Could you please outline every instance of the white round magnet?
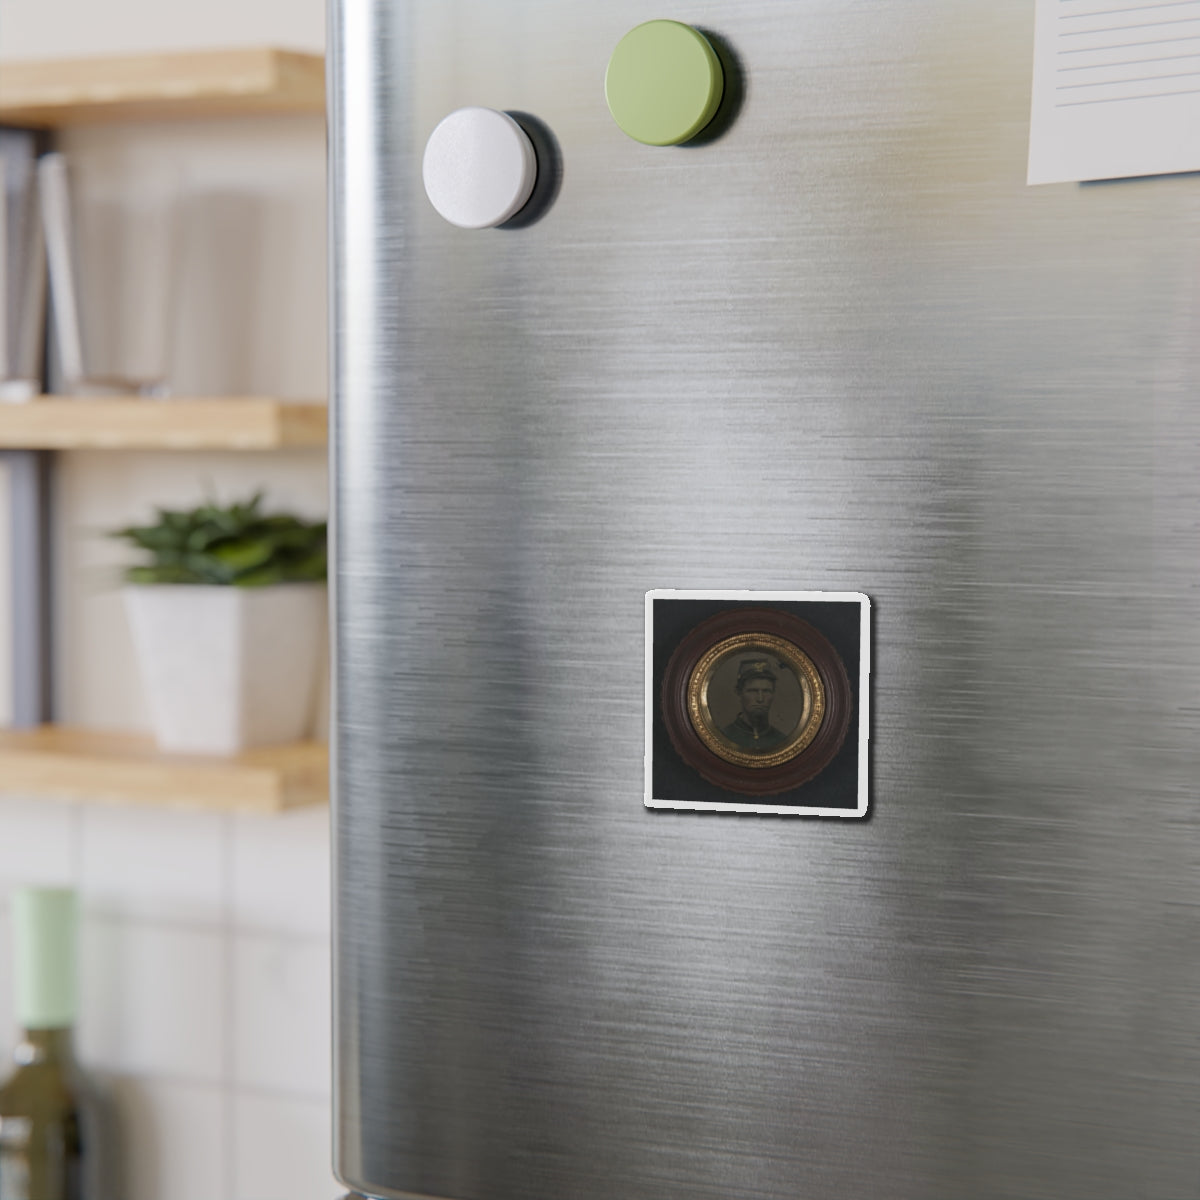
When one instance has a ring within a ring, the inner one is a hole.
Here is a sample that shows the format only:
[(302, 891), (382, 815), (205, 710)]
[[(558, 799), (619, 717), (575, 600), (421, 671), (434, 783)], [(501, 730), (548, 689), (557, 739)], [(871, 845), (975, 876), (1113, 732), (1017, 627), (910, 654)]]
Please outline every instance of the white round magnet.
[(465, 107), (449, 114), (436, 126), (426, 145), (423, 162), (423, 181), (428, 198), (440, 215), (456, 226), (471, 229), (495, 228), (515, 216), (530, 198), (537, 176), (537, 160), (533, 145), (521, 126), (507, 113), (480, 107)]

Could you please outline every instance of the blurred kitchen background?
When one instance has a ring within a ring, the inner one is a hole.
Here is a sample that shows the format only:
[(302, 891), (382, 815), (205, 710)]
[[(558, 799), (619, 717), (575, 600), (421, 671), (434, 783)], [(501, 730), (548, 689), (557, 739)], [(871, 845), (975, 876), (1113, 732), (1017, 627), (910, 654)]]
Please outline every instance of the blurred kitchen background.
[[(322, 804), (271, 817), (57, 800), (6, 793), (0, 776), (0, 1047), (6, 1062), (16, 1033), (11, 1007), (9, 894), (18, 883), (70, 884), (79, 888), (84, 912), (79, 1057), (112, 1090), (120, 1120), (126, 1200), (326, 1200), (340, 1194), (330, 1172), (328, 809)], [(72, 161), (134, 181), (161, 177), (164, 163), (180, 180), (178, 296), (169, 334), (169, 382), (176, 395), (256, 395), (317, 399), (326, 396), (324, 120), (318, 114), (123, 122), (66, 128), (56, 142)], [(324, 451), (312, 449), (256, 453), (65, 452), (58, 457), (55, 500), (56, 719), (102, 729), (147, 730), (148, 720), (115, 568), (132, 560), (128, 549), (100, 532), (150, 518), (154, 505), (189, 507), (212, 495), (227, 501), (265, 489), (270, 505), (316, 518), (327, 511)], [(160, 51), (269, 46), (321, 53), (324, 41), (324, 0), (221, 0), (176, 4), (153, 0), (6, 0), (0, 18), (0, 73), (11, 61)], [(10, 717), (8, 579), (0, 579), (0, 725)], [(8, 481), (0, 471), (0, 570), (8, 571)]]

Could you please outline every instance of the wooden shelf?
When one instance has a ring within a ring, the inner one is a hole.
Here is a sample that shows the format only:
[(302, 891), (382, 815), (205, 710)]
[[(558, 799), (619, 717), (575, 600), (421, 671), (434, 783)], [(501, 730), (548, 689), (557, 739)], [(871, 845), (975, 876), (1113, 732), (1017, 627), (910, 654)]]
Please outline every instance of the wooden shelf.
[(232, 759), (167, 755), (158, 751), (150, 737), (47, 726), (34, 730), (0, 731), (0, 790), (26, 795), (41, 795), (77, 801), (113, 801), (139, 804), (267, 813), (328, 801), (328, 748), (321, 743), (309, 742), (250, 750)]
[(23, 402), (0, 403), (0, 448), (65, 450), (69, 449), (260, 450), (323, 447), (327, 441), (327, 407), (320, 403), (293, 403), (262, 397), (183, 399), (106, 399), (42, 397)]
[(5, 61), (0, 72), (0, 123), (28, 127), (47, 127), (121, 120), (154, 120), (192, 117), (245, 116), (266, 113), (316, 113), (324, 111), (324, 65), (322, 56), (265, 48), (158, 54), (45, 61)]

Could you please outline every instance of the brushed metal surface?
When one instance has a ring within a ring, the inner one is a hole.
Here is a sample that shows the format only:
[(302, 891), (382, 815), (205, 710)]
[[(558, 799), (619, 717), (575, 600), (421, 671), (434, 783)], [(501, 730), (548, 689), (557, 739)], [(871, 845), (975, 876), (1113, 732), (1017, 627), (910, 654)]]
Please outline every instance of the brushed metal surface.
[[(501, 1200), (777, 1200), (1182, 1197), (1200, 1193), (1200, 815), (1200, 483), (1200, 181), (1195, 175), (1097, 186), (1024, 187), (1033, 8), (969, 0), (886, 0), (856, 5), (790, 0), (667, 0), (652, 12), (632, 0), (335, 0), (332, 14), (337, 666), (336, 957), (338, 1173), (361, 1194)], [(654, 586), (864, 590), (875, 605), (871, 820), (861, 823), (653, 813), (642, 808), (642, 595)], [(562, 190), (544, 219), (521, 231), (460, 232), (439, 219), (421, 193), (419, 151), (438, 118), (467, 103), (530, 112), (546, 122), (562, 148)], [(622, 33), (650, 16), (683, 19), (722, 35), (745, 68), (744, 106), (726, 135), (700, 148), (651, 149), (621, 135), (603, 104), (604, 63)]]

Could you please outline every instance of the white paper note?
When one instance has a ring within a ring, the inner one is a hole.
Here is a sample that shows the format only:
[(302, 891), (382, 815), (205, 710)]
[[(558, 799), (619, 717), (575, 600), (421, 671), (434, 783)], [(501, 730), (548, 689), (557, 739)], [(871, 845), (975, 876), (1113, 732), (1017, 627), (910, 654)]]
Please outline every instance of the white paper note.
[(1036, 16), (1031, 129), (1027, 180), (1029, 184), (1106, 179), (1200, 170), (1200, 0), (1036, 0)]

